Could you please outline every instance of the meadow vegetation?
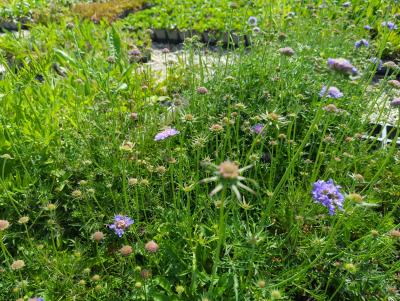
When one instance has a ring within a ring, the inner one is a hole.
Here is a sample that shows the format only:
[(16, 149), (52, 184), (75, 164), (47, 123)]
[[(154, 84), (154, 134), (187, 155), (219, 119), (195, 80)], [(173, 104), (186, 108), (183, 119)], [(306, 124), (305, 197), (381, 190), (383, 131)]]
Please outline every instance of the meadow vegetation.
[[(383, 1), (182, 1), (117, 1), (119, 5), (70, 1), (12, 0), (0, 4), (0, 15), (3, 20), (27, 21), (30, 35), (9, 31), (0, 37), (0, 63), (4, 67), (0, 81), (0, 300), (309, 300), (400, 300), (400, 153), (396, 142), (400, 134), (400, 82), (399, 5)], [(250, 39), (249, 45), (205, 45), (197, 35), (184, 40), (178, 62), (168, 61), (171, 45), (165, 45), (164, 75), (154, 71), (141, 57), (152, 52), (151, 31), (158, 28), (198, 31), (232, 32)], [(387, 115), (396, 115), (388, 144), (372, 138), (378, 124), (387, 122)], [(111, 5), (101, 16), (91, 10), (103, 5)], [(128, 8), (134, 11), (125, 18), (115, 18)], [(377, 116), (372, 125), (370, 115)]]

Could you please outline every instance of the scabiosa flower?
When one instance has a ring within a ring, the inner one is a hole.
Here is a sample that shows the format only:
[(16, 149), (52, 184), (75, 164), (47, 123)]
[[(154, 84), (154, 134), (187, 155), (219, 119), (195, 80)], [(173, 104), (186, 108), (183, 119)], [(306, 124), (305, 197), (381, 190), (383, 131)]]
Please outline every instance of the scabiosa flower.
[(365, 25), (363, 28), (366, 30), (370, 30), (373, 28), (369, 25)]
[(291, 47), (283, 47), (285, 48), (280, 48), (279, 51), (280, 54), (287, 56), (293, 56), (295, 52), (294, 51)]
[(335, 99), (343, 97), (343, 93), (337, 88), (333, 86), (328, 88), (325, 86), (323, 86), (320, 93), (319, 94), (320, 97), (335, 98)]
[(328, 58), (327, 62), (329, 67), (334, 70), (337, 71), (350, 74), (356, 75), (358, 72), (358, 70), (347, 60), (343, 58), (339, 58), (335, 59), (331, 58)]
[(394, 25), (396, 24), (390, 21), (386, 22), (386, 21), (385, 21), (380, 24), (384, 27), (387, 27), (390, 31), (392, 30), (396, 30), (398, 29), (397, 25)]
[(258, 124), (254, 125), (251, 129), (251, 131), (258, 135), (258, 134), (262, 133), (262, 132), (264, 129), (264, 125), (262, 124)]
[(115, 215), (113, 224), (108, 225), (110, 229), (114, 230), (116, 234), (121, 238), (127, 228), (134, 223), (134, 220), (127, 216), (119, 215)]
[(163, 140), (169, 137), (174, 136), (180, 133), (179, 131), (173, 128), (169, 128), (162, 131), (155, 136), (154, 141), (158, 141)]
[(368, 48), (369, 47), (369, 43), (366, 39), (362, 39), (360, 40), (355, 42), (355, 48), (357, 48), (357, 49), (363, 46), (364, 46)]
[(340, 191), (340, 186), (334, 184), (333, 180), (331, 179), (326, 182), (322, 180), (319, 180), (313, 184), (312, 196), (316, 202), (320, 203), (324, 206), (328, 208), (330, 215), (334, 215), (336, 208), (343, 210), (344, 197)]
[(257, 18), (253, 16), (250, 16), (248, 20), (248, 24), (251, 26), (256, 26), (258, 22)]
[(253, 29), (253, 33), (257, 34), (261, 32), (261, 29), (258, 27), (254, 27)]
[(346, 2), (341, 5), (345, 8), (347, 8), (351, 6), (351, 2), (349, 1)]
[(370, 58), (369, 61), (373, 63), (374, 65), (378, 65), (377, 69), (378, 71), (382, 69), (383, 63), (382, 65), (382, 60), (378, 59), (380, 58), (372, 57), (374, 58)]
[(396, 108), (400, 108), (400, 98), (396, 98), (392, 100), (390, 104), (392, 108), (393, 107)]

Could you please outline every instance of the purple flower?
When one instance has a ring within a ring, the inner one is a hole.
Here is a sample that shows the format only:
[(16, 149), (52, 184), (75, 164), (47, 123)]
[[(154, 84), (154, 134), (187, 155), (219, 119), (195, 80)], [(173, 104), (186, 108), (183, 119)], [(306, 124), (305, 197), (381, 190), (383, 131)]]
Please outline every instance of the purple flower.
[(386, 27), (390, 30), (396, 30), (398, 29), (397, 25), (394, 24), (396, 23), (390, 22), (392, 21), (386, 22), (387, 21), (383, 22), (380, 24), (384, 27)]
[(171, 136), (172, 136), (176, 135), (180, 133), (179, 131), (173, 128), (169, 128), (163, 131), (162, 131), (155, 136), (154, 141), (158, 141), (163, 140)]
[(363, 39), (360, 40), (355, 42), (355, 48), (360, 48), (362, 46), (369, 47), (369, 42), (367, 40)]
[(38, 297), (33, 297), (35, 298), (31, 298), (27, 301), (45, 301), (44, 298)]
[(264, 125), (262, 124), (258, 124), (254, 125), (251, 129), (251, 131), (257, 134), (263, 133), (262, 132), (264, 129)]
[(248, 24), (251, 26), (256, 26), (258, 22), (257, 18), (253, 16), (250, 16), (248, 20)]
[(379, 59), (375, 57), (371, 58), (368, 60), (374, 64), (374, 65), (378, 65), (377, 69), (378, 71), (382, 69), (382, 60)]
[(343, 93), (337, 88), (333, 86), (328, 88), (324, 85), (321, 90), (319, 94), (320, 97), (335, 98), (335, 99), (343, 97)]
[(351, 3), (351, 2), (348, 1), (348, 2), (343, 3), (342, 6), (346, 8), (349, 7), (350, 7)]
[(134, 220), (127, 216), (119, 215), (115, 215), (113, 224), (108, 225), (110, 229), (114, 230), (116, 234), (121, 238), (127, 228), (134, 223)]
[(400, 109), (400, 98), (396, 98), (394, 99), (390, 102), (390, 104), (391, 106), (395, 108), (395, 107), (399, 107)]
[(320, 203), (324, 206), (328, 208), (330, 215), (334, 215), (336, 208), (343, 210), (344, 197), (340, 191), (340, 186), (334, 184), (333, 180), (331, 179), (326, 182), (322, 180), (319, 180), (313, 184), (312, 197), (314, 198), (315, 202)]
[(370, 30), (373, 28), (369, 25), (365, 25), (363, 28), (366, 30)]
[(354, 75), (358, 73), (357, 69), (347, 60), (343, 58), (338, 58), (334, 59), (332, 58), (328, 58), (327, 62), (329, 67), (334, 70), (337, 71), (344, 72), (342, 73), (354, 74)]

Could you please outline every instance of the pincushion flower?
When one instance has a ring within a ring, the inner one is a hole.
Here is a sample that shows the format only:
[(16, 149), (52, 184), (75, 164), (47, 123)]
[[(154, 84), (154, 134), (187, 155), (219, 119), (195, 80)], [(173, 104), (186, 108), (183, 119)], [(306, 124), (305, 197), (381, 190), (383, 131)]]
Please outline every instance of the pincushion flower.
[(180, 133), (179, 131), (173, 128), (169, 128), (160, 132), (155, 136), (154, 141), (158, 141), (167, 139), (169, 137), (174, 136)]
[(330, 215), (334, 215), (337, 208), (343, 210), (344, 197), (340, 190), (341, 186), (335, 185), (332, 179), (331, 179), (326, 182), (322, 180), (319, 180), (313, 184), (312, 197), (314, 198), (315, 202), (319, 203), (328, 208)]
[(329, 67), (333, 70), (338, 71), (344, 73), (356, 75), (358, 72), (358, 70), (347, 60), (343, 58), (335, 58), (337, 59), (332, 58), (328, 58), (327, 62)]
[(264, 129), (264, 125), (262, 124), (255, 124), (251, 129), (251, 131), (258, 135), (259, 134), (261, 134), (262, 133)]
[(127, 216), (119, 215), (115, 215), (114, 219), (114, 223), (107, 226), (111, 229), (120, 237), (124, 234), (125, 230), (134, 223), (134, 220)]
[(249, 181), (255, 184), (255, 181), (241, 176), (243, 172), (252, 167), (251, 165), (241, 168), (235, 163), (230, 161), (225, 161), (217, 166), (211, 163), (206, 163), (214, 168), (214, 176), (209, 178), (204, 179), (200, 182), (204, 183), (215, 182), (219, 182), (215, 188), (211, 191), (210, 196), (212, 196), (216, 194), (225, 188), (230, 188), (234, 193), (239, 201), (241, 200), (241, 195), (239, 191), (239, 187), (253, 194), (256, 194), (252, 189), (242, 183), (242, 181)]
[(382, 69), (383, 63), (382, 65), (382, 60), (378, 59), (380, 58), (372, 57), (374, 58), (370, 58), (369, 61), (375, 65), (378, 65), (377, 68), (378, 71)]
[(320, 97), (334, 98), (335, 99), (343, 97), (343, 93), (337, 88), (333, 86), (328, 88), (325, 86), (323, 86), (319, 94)]
[(387, 27), (390, 31), (392, 30), (396, 30), (398, 29), (397, 25), (394, 25), (396, 24), (390, 21), (386, 22), (386, 21), (385, 21), (380, 24), (384, 27)]
[(366, 30), (370, 30), (373, 28), (369, 25), (365, 25), (363, 28)]
[(390, 103), (391, 107), (398, 108), (400, 108), (400, 98), (394, 98)]
[(250, 16), (248, 20), (248, 24), (251, 26), (256, 26), (258, 22), (257, 18), (253, 16)]
[(368, 48), (369, 47), (369, 43), (366, 39), (362, 39), (360, 40), (355, 42), (355, 48), (357, 48), (357, 49), (363, 46), (364, 46)]

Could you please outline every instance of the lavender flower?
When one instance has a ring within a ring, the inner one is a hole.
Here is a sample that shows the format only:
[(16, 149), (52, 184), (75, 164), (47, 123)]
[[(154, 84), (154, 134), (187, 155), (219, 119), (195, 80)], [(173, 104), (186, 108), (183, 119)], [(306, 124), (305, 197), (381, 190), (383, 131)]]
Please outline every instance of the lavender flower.
[(319, 94), (320, 97), (334, 98), (335, 99), (343, 97), (343, 93), (337, 88), (333, 86), (328, 88), (324, 85), (322, 88), (320, 93)]
[(163, 140), (169, 137), (174, 136), (180, 133), (179, 131), (173, 128), (169, 128), (163, 131), (162, 131), (155, 136), (154, 141), (158, 141)]
[(386, 27), (390, 30), (396, 30), (398, 29), (397, 25), (394, 24), (396, 23), (390, 22), (392, 21), (386, 22), (387, 21), (383, 22), (380, 24), (384, 27)]
[(363, 28), (366, 30), (370, 30), (373, 28), (369, 25), (365, 25)]
[(360, 40), (355, 42), (355, 48), (361, 48), (359, 47), (364, 46), (368, 48), (369, 46), (369, 42), (367, 40), (363, 39)]
[(382, 69), (382, 60), (379, 59), (375, 57), (371, 58), (368, 60), (374, 64), (374, 65), (378, 65), (377, 69), (378, 71)]
[(114, 230), (116, 234), (121, 238), (127, 228), (134, 223), (134, 220), (127, 216), (117, 215), (115, 215), (113, 224), (108, 225), (110, 229)]
[(262, 124), (258, 124), (254, 125), (251, 129), (251, 131), (257, 134), (263, 133), (262, 132), (264, 129), (264, 125)]
[(328, 208), (330, 215), (334, 215), (336, 208), (343, 210), (344, 197), (340, 191), (340, 186), (334, 184), (333, 180), (331, 179), (326, 182), (322, 180), (319, 180), (313, 184), (312, 197), (314, 198), (315, 202), (320, 203), (324, 206)]
[(329, 67), (334, 70), (337, 71), (339, 71), (345, 73), (354, 74), (354, 75), (358, 73), (357, 69), (347, 60), (343, 58), (339, 58), (335, 59), (331, 58), (328, 58), (327, 62)]
[(257, 18), (253, 16), (250, 16), (248, 20), (248, 24), (251, 26), (256, 26), (258, 22)]

